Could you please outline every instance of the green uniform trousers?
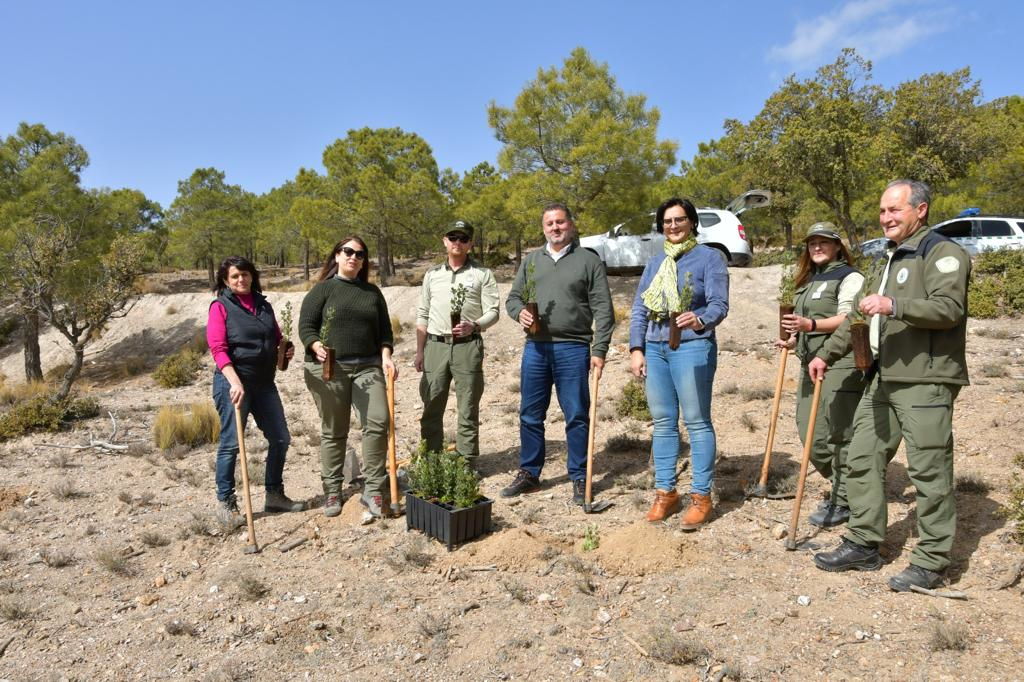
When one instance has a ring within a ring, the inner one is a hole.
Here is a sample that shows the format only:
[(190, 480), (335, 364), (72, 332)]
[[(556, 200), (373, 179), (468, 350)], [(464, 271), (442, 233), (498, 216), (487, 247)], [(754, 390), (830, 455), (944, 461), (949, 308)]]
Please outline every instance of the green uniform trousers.
[[(820, 403), (816, 419), (810, 459), (816, 470), (832, 484), (831, 501), (835, 504), (848, 507), (846, 487), (846, 461), (853, 430), (854, 415), (864, 391), (865, 383), (862, 372), (854, 368), (840, 368), (828, 369), (822, 383)], [(799, 383), (796, 421), (801, 442), (805, 443), (814, 389), (814, 385), (809, 376), (806, 365), (802, 365)]]
[(306, 362), (304, 376), (307, 387), (312, 394), (321, 418), (321, 440), (320, 451), (322, 484), (325, 494), (341, 494), (344, 484), (343, 470), (352, 411), (353, 407), (360, 422), (362, 434), (362, 451), (364, 482), (364, 494), (368, 496), (380, 494), (389, 499), (386, 468), (386, 457), (389, 420), (385, 379), (381, 365), (351, 364), (335, 363), (334, 379), (326, 383), (322, 380), (322, 364), (314, 362)]
[(902, 439), (906, 440), (909, 478), (916, 488), (916, 511), (919, 540), (911, 555), (910, 563), (934, 571), (941, 571), (947, 567), (955, 533), (956, 517), (954, 493), (952, 419), (953, 403), (960, 389), (959, 385), (929, 383), (913, 384), (880, 381), (877, 375), (872, 381), (858, 407), (854, 419), (854, 433), (847, 460), (847, 491), (852, 515), (847, 527), (846, 538), (863, 546), (877, 546), (884, 542), (887, 525), (887, 507), (885, 493), (886, 469)]
[(451, 384), (454, 378), (458, 411), (456, 438), (456, 450), (470, 462), (474, 462), (479, 453), (479, 407), (484, 388), (484, 379), (482, 365), (484, 352), (482, 339), (478, 337), (462, 343), (453, 344), (427, 339), (424, 351), (424, 367), (419, 388), (424, 407), (421, 419), (421, 435), (429, 451), (441, 451), (444, 446), (444, 414)]

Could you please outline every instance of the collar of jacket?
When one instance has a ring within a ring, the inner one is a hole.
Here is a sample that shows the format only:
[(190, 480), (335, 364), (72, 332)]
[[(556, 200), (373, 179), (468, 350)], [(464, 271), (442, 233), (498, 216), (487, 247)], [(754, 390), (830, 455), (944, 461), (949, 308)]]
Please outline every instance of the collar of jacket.
[(931, 227), (927, 225), (923, 225), (918, 231), (902, 242), (898, 244), (892, 240), (888, 241), (887, 246), (890, 250), (894, 248), (899, 251), (916, 251), (921, 242), (927, 234), (931, 231)]
[[(574, 237), (570, 244), (565, 247), (568, 254), (575, 250), (580, 246), (580, 241), (578, 237)], [(551, 257), (548, 249), (549, 245), (545, 240), (544, 248), (542, 249), (543, 253)]]

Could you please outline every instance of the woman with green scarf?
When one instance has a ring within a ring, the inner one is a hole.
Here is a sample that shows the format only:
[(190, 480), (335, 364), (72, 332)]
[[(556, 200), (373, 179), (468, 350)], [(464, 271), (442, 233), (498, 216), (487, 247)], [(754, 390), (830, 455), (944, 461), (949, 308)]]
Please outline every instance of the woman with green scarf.
[[(728, 314), (728, 275), (725, 255), (715, 247), (697, 244), (698, 214), (693, 204), (686, 199), (672, 198), (660, 205), (656, 213), (656, 228), (665, 234), (664, 253), (653, 257), (644, 270), (631, 311), (630, 330), (631, 369), (635, 376), (644, 379), (648, 403), (654, 421), (653, 446), (656, 498), (646, 520), (652, 522), (662, 521), (680, 510), (682, 500), (676, 489), (676, 474), (679, 451), (679, 414), (681, 410), (690, 439), (692, 478), (689, 509), (682, 518), (682, 530), (695, 530), (708, 521), (712, 511), (711, 493), (717, 444), (711, 414), (712, 387), (717, 364), (717, 344), (714, 329)], [(678, 345), (670, 342), (670, 322), (672, 318), (680, 331)]]

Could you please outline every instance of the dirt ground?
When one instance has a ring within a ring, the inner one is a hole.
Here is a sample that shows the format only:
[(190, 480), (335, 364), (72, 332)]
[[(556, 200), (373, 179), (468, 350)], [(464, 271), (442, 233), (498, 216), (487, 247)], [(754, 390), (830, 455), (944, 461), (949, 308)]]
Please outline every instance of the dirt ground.
[[(356, 497), (349, 498), (341, 517), (325, 519), (318, 508), (294, 514), (255, 515), (260, 554), (244, 554), (245, 532), (223, 533), (214, 522), (213, 445), (161, 453), (152, 446), (152, 420), (161, 405), (210, 401), (211, 360), (193, 385), (172, 390), (157, 388), (148, 372), (203, 327), (209, 295), (201, 292), (203, 273), (191, 273), (193, 286), (145, 296), (127, 318), (114, 322), (90, 351), (82, 387), (101, 402), (103, 415), (65, 432), (28, 437), (0, 445), (0, 679), (426, 679), (819, 679), (842, 680), (1024, 679), (1024, 603), (1019, 584), (1000, 591), (996, 585), (1024, 556), (999, 508), (1009, 496), (1011, 460), (1024, 444), (1022, 334), (1019, 320), (971, 321), (968, 348), (972, 385), (961, 392), (955, 411), (958, 528), (949, 588), (966, 593), (966, 601), (890, 592), (885, 581), (904, 567), (915, 541), (914, 500), (902, 453), (888, 470), (889, 528), (880, 572), (830, 574), (815, 569), (808, 550), (787, 551), (775, 535), (791, 514), (791, 500), (744, 500), (743, 488), (756, 480), (765, 445), (778, 355), (769, 349), (778, 318), (774, 299), (779, 269), (731, 270), (731, 312), (718, 332), (720, 351), (713, 409), (719, 444), (715, 520), (697, 533), (682, 533), (677, 518), (656, 526), (642, 521), (652, 499), (647, 472), (650, 425), (615, 414), (628, 375), (627, 321), (620, 321), (599, 391), (594, 494), (615, 504), (601, 515), (586, 515), (568, 500), (563, 422), (554, 400), (548, 419), (549, 458), (542, 491), (511, 502), (497, 497), (517, 467), (519, 363), (523, 334), (507, 317), (485, 334), (487, 388), (482, 406), (482, 491), (494, 500), (495, 532), (449, 552), (437, 542), (405, 529), (404, 518), (363, 525)], [(293, 439), (284, 475), (290, 495), (319, 505), (318, 419), (298, 361), (278, 378)], [(418, 442), (418, 376), (413, 367), (416, 287), (390, 287), (385, 291), (392, 313), (406, 325), (398, 345), (397, 430), (400, 457)], [(791, 475), (801, 451), (794, 423), (796, 362), (789, 362), (773, 460), (773, 484)], [(816, 532), (805, 520), (828, 486), (812, 472), (799, 531), (809, 546), (836, 545), (841, 530)], [(70, 350), (52, 331), (42, 338), (44, 370), (67, 360)], [(60, 448), (111, 437), (110, 411), (117, 422), (116, 442), (132, 446), (116, 453)], [(19, 348), (14, 340), (0, 351), (0, 369), (11, 383), (23, 373)], [(636, 278), (612, 278), (617, 310), (628, 315)], [(262, 461), (267, 447), (251, 423), (247, 441), (252, 459)], [(279, 311), (285, 299), (299, 305), (303, 293), (273, 293), (269, 297)], [(600, 540), (597, 549), (583, 550), (583, 536), (591, 525)], [(279, 547), (297, 537), (308, 541), (285, 554)], [(254, 508), (262, 510), (263, 486), (254, 485)], [(132, 363), (146, 370), (133, 376), (124, 368)]]

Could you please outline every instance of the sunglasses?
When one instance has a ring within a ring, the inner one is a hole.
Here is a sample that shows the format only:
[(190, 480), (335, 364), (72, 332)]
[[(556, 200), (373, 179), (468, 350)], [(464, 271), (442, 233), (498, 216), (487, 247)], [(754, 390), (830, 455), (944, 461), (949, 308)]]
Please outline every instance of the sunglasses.
[(365, 259), (366, 255), (366, 251), (353, 249), (349, 247), (342, 247), (341, 252), (347, 257), (355, 257), (359, 260)]
[(460, 242), (463, 244), (467, 244), (472, 240), (469, 236), (462, 234), (449, 234), (445, 236), (449, 241), (454, 242)]

